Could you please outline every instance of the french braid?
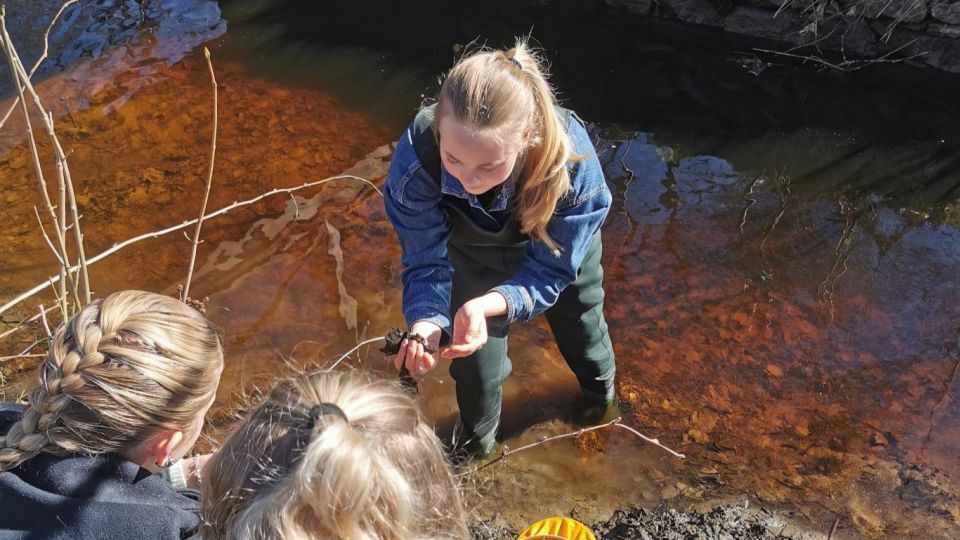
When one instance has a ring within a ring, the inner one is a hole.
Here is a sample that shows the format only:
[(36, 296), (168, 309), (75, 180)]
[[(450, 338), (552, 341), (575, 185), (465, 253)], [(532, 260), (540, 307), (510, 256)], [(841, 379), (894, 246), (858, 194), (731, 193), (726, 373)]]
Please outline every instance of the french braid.
[(197, 311), (170, 297), (139, 291), (122, 291), (91, 303), (56, 331), (48, 353), (38, 370), (38, 384), (30, 393), (21, 417), (0, 440), (0, 471), (11, 469), (41, 453), (56, 454), (117, 452), (140, 442), (156, 428), (183, 430), (194, 422), (214, 395), (223, 361), (219, 337), (214, 327)]

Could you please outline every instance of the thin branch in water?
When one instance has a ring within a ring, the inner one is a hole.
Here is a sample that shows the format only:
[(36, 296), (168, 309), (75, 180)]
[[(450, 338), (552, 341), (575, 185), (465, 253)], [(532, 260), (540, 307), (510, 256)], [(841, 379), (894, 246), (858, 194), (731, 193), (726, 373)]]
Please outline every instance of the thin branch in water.
[(538, 447), (550, 442), (562, 439), (578, 437), (589, 432), (611, 427), (622, 428), (637, 436), (643, 440), (660, 448), (681, 459), (685, 459), (685, 455), (671, 449), (660, 443), (658, 439), (649, 437), (632, 428), (621, 423), (623, 418), (618, 417), (607, 423), (580, 429), (576, 431), (548, 437), (515, 449), (505, 450), (496, 458), (491, 460), (464, 473), (457, 474), (460, 476), (469, 476), (505, 459), (509, 456), (523, 451)]
[[(339, 175), (289, 188), (277, 188), (250, 199), (236, 202), (204, 216), (203, 220), (207, 220), (224, 215), (237, 208), (253, 204), (270, 196), (282, 193), (289, 193), (318, 186), (332, 181), (345, 179), (359, 181), (367, 184), (383, 197), (382, 191), (374, 184), (366, 179), (352, 175)], [(115, 244), (110, 248), (86, 261), (88, 266), (100, 261), (130, 245), (148, 239), (154, 238), (185, 229), (197, 223), (198, 219), (193, 219), (174, 226), (140, 235)], [(18, 304), (42, 291), (51, 284), (60, 280), (58, 276), (53, 276), (47, 281), (39, 284), (0, 307), (0, 315)], [(74, 273), (78, 267), (74, 267), (69, 270)]]
[[(43, 51), (39, 58), (37, 59), (29, 72), (29, 76), (31, 79), (41, 64), (47, 59), (49, 50), (49, 35), (55, 25), (67, 7), (78, 2), (80, 0), (68, 0), (62, 5), (49, 24), (44, 34), (43, 45)], [(16, 96), (1, 120), (0, 118), (0, 130), (3, 127), (19, 103), (20, 97)]]
[(213, 96), (213, 122), (211, 148), (203, 201), (192, 241), (191, 253), (187, 278), (183, 289), (181, 301), (189, 302), (189, 292), (193, 274), (200, 237), (200, 233), (210, 194), (215, 161), (218, 129), (218, 88), (209, 50), (205, 46), (204, 53), (208, 67), (211, 81)]
[(681, 459), (685, 459), (685, 454), (677, 452), (665, 446), (656, 438), (651, 438), (643, 434), (631, 427), (621, 423), (618, 423), (613, 426), (629, 431), (643, 440), (649, 443), (659, 447), (677, 457)]
[(890, 58), (911, 45), (918, 40), (914, 39), (905, 43), (902, 45), (878, 58), (859, 60), (850, 60), (846, 59), (838, 63), (834, 63), (817, 56), (796, 54), (768, 49), (758, 48), (753, 49), (757, 52), (765, 53), (807, 61), (813, 62), (829, 68), (841, 71), (856, 71), (874, 64), (889, 63), (899, 63), (925, 56), (927, 52), (921, 52), (910, 56), (899, 58)]

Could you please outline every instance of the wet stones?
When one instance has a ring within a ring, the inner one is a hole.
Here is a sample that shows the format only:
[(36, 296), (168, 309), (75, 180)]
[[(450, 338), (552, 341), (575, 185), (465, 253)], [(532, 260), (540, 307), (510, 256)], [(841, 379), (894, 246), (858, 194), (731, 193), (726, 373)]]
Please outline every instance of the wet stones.
[(779, 378), (783, 376), (784, 372), (782, 368), (776, 365), (772, 364), (767, 364), (764, 369), (765, 373), (771, 377), (775, 378)]
[(931, 6), (931, 13), (932, 17), (950, 25), (960, 25), (960, 1), (952, 1), (934, 0)]

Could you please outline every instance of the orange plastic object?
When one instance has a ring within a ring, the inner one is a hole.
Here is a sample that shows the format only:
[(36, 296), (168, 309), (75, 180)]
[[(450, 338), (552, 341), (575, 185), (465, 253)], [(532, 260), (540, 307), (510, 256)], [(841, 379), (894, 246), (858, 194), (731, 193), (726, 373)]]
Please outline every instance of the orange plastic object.
[(518, 540), (532, 539), (569, 540), (596, 540), (595, 536), (591, 530), (583, 524), (571, 518), (561, 517), (551, 517), (535, 522), (526, 529), (518, 536)]

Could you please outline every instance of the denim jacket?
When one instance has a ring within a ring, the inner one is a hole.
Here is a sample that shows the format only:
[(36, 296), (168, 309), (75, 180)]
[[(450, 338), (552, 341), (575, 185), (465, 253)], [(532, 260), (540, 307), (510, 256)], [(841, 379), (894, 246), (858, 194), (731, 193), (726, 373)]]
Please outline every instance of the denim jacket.
[[(435, 323), (449, 333), (451, 329), (450, 302), (453, 270), (446, 251), (453, 227), (441, 205), (441, 199), (453, 197), (470, 209), (470, 218), (481, 228), (497, 231), (511, 216), (516, 185), (509, 179), (487, 210), (475, 195), (466, 192), (458, 180), (441, 167), (441, 182), (434, 180), (421, 163), (413, 145), (411, 124), (398, 141), (385, 183), (385, 207), (402, 248), (403, 311), (408, 325), (425, 320)], [(573, 115), (567, 128), (576, 153), (585, 159), (568, 163), (572, 189), (558, 201), (555, 213), (547, 227), (548, 234), (561, 248), (556, 254), (543, 242), (532, 238), (526, 243), (524, 263), (515, 275), (493, 289), (504, 296), (507, 306), (506, 322), (525, 321), (553, 306), (564, 288), (574, 281), (589, 246), (605, 219), (613, 200), (595, 150), (583, 123)]]

